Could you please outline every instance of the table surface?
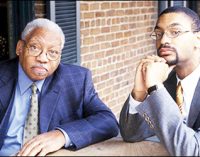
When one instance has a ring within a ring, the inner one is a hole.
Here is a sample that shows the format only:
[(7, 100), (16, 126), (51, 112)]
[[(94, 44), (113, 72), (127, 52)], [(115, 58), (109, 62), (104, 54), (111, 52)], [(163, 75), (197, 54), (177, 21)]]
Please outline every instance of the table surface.
[(76, 151), (72, 151), (64, 149), (59, 150), (53, 153), (51, 153), (47, 156), (169, 156), (169, 155), (165, 148), (159, 143), (158, 142), (146, 141), (131, 143), (124, 142), (121, 137), (116, 137), (105, 141), (94, 144)]

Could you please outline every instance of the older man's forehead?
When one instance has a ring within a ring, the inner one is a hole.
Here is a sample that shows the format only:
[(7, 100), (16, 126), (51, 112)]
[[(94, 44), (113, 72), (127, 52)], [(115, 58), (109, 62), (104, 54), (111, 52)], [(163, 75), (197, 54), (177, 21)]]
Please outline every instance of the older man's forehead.
[(49, 40), (51, 40), (51, 41), (57, 38), (59, 38), (62, 36), (60, 34), (55, 31), (53, 31), (43, 28), (38, 28), (34, 29), (30, 34), (29, 32), (28, 36), (30, 39), (33, 38), (39, 38), (50, 37)]

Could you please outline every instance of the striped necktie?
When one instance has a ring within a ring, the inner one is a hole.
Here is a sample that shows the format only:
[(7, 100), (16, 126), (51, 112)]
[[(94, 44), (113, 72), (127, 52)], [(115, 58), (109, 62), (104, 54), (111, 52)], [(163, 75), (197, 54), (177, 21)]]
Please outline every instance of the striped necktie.
[(183, 89), (181, 85), (181, 81), (179, 81), (177, 86), (176, 89), (176, 102), (180, 110), (180, 111), (182, 115), (184, 111), (183, 106), (183, 100), (184, 102), (183, 95)]

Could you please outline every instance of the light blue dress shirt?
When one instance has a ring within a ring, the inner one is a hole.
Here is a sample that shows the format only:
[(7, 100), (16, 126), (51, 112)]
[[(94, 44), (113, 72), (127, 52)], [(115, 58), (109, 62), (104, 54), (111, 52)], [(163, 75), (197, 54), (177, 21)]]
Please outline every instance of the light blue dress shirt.
[[(19, 63), (18, 70), (18, 80), (15, 91), (15, 95), (13, 99), (10, 103), (13, 103), (13, 107), (11, 113), (10, 120), (9, 118), (8, 130), (3, 146), (0, 151), (0, 155), (2, 156), (6, 156), (13, 155), (17, 152), (19, 151), (22, 146), (23, 140), (23, 132), (26, 119), (29, 110), (30, 104), (31, 88), (30, 88), (33, 82), (33, 81), (29, 79), (22, 69), (21, 65)], [(40, 94), (44, 80), (39, 81), (35, 82)]]
[[(7, 156), (14, 155), (22, 148), (24, 127), (26, 119), (30, 106), (31, 86), (33, 82), (34, 81), (30, 80), (24, 72), (20, 64), (18, 66), (18, 80), (15, 91), (15, 95), (11, 101), (10, 103), (13, 103), (13, 106), (10, 117), (8, 127), (9, 128), (3, 145), (0, 151), (0, 156)], [(41, 93), (42, 86), (45, 80), (35, 81), (37, 87), (39, 91), (37, 96), (41, 96), (38, 94)], [(66, 142), (65, 147), (68, 147), (71, 143), (71, 142), (68, 136), (64, 131), (60, 129), (63, 133), (65, 136)]]

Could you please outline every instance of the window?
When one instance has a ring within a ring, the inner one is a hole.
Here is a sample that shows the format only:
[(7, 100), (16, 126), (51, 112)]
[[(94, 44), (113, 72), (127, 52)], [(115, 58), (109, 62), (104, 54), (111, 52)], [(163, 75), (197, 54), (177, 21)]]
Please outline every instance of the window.
[(182, 1), (184, 0), (180, 1), (174, 0), (175, 1), (170, 1), (170, 6), (186, 6), (186, 1)]
[(164, 0), (162, 1), (158, 1), (158, 7), (159, 5), (158, 9), (158, 13), (160, 13), (166, 8), (172, 6), (183, 6), (188, 7), (198, 13), (198, 6), (199, 2), (195, 0)]
[(165, 9), (168, 7), (175, 6), (185, 6), (186, 7), (188, 2), (185, 0), (165, 0), (163, 1), (158, 1), (158, 5), (159, 7), (158, 12), (160, 13)]
[(31, 21), (34, 17), (34, 1), (28, 1), (24, 0), (16, 1), (8, 1), (4, 0), (0, 2), (0, 15), (1, 22), (0, 33), (0, 61), (9, 59), (14, 58), (16, 57), (15, 48), (16, 50), (16, 45), (18, 41), (20, 38), (21, 33), (25, 26), (27, 22)]
[(80, 36), (80, 27), (79, 23), (80, 19), (79, 14), (79, 5), (80, 5), (78, 1), (48, 1), (47, 4), (47, 18), (52, 19), (50, 20), (54, 21), (62, 28), (65, 35), (65, 44), (62, 53), (61, 61), (64, 63), (80, 64), (80, 40), (79, 42)]

